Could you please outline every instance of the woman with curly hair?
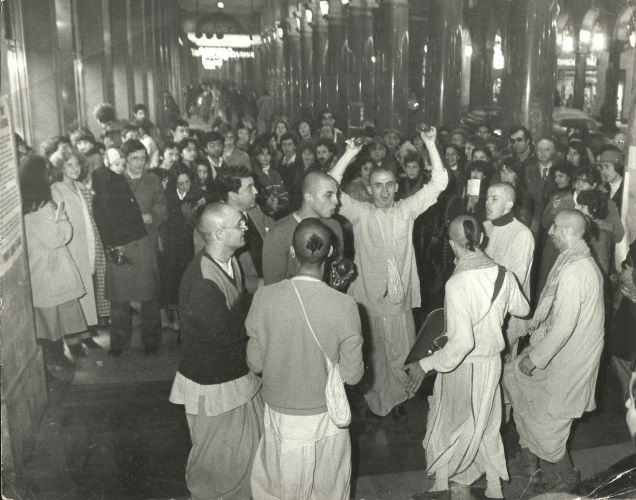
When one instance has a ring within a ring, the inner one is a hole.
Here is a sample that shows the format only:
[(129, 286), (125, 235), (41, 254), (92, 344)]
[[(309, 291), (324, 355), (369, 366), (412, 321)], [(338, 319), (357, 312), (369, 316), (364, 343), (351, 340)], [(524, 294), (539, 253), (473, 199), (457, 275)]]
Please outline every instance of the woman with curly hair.
[[(87, 198), (91, 196), (83, 193), (87, 188), (79, 180), (88, 167), (84, 156), (78, 153), (73, 153), (68, 156), (57, 158), (54, 166), (56, 171), (61, 172), (61, 180), (52, 184), (51, 189), (53, 200), (58, 204), (64, 202), (65, 209), (73, 229), (73, 234), (67, 245), (70, 253), (77, 267), (86, 293), (80, 299), (80, 303), (87, 325), (95, 327), (98, 323), (96, 301), (94, 289), (93, 275), (95, 271), (96, 250), (97, 246), (96, 233)], [(74, 357), (81, 357), (85, 356), (82, 344), (94, 349), (99, 347), (92, 338), (90, 332), (86, 331), (71, 337), (67, 337), (67, 344)]]
[(73, 236), (73, 229), (63, 205), (59, 205), (53, 202), (49, 181), (47, 160), (43, 156), (31, 155), (24, 158), (19, 175), (32, 294), (36, 335), (39, 343), (43, 344), (46, 364), (48, 369), (60, 368), (67, 369), (75, 366), (64, 354), (64, 338), (86, 332), (87, 328), (85, 317), (78, 299), (87, 293), (80, 275), (67, 246)]

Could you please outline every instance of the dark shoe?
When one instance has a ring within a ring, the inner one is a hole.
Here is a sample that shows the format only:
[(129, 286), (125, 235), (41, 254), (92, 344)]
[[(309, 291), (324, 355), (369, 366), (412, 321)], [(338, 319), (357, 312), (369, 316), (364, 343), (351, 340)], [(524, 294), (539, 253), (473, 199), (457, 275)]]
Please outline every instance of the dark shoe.
[(562, 472), (556, 472), (552, 477), (544, 479), (532, 486), (534, 495), (540, 495), (548, 493), (571, 493), (575, 491), (580, 481), (580, 473), (576, 468), (571, 468), (571, 470), (566, 473)]
[(509, 474), (511, 478), (521, 479), (526, 480), (535, 475), (540, 469), (538, 458), (533, 454), (527, 448), (523, 448), (514, 458), (509, 461)]
[(157, 345), (148, 345), (144, 347), (144, 354), (147, 355), (155, 354), (158, 352), (159, 346)]
[(68, 359), (64, 353), (64, 342), (60, 338), (60, 340), (46, 344), (44, 348), (45, 362), (48, 367), (59, 369), (68, 370), (74, 369), (76, 365), (73, 361)]
[(51, 359), (47, 359), (47, 366), (54, 368), (65, 370), (71, 370), (76, 368), (76, 364), (72, 361), (68, 359), (64, 354), (60, 356), (55, 356)]
[(98, 327), (106, 327), (110, 325), (110, 317), (108, 316), (99, 316), (98, 319)]
[(379, 425), (381, 420), (380, 416), (374, 413), (369, 409), (367, 409), (365, 413), (365, 417), (364, 420), (368, 423), (374, 425)]
[(443, 490), (445, 491), (425, 492), (421, 492), (414, 494), (411, 498), (411, 500), (451, 500), (451, 495), (450, 490)]
[(74, 358), (79, 358), (87, 356), (80, 342), (79, 344), (75, 344), (69, 345), (68, 346), (69, 351)]
[(397, 406), (392, 409), (391, 414), (393, 418), (396, 422), (401, 423), (408, 421), (408, 417), (405, 405), (401, 404)]
[(89, 339), (85, 339), (81, 342), (90, 349), (94, 350), (101, 349), (101, 346), (92, 339), (94, 338), (87, 338)]
[(111, 348), (108, 352), (108, 355), (114, 357), (119, 357), (123, 354), (123, 350), (121, 349), (115, 349)]

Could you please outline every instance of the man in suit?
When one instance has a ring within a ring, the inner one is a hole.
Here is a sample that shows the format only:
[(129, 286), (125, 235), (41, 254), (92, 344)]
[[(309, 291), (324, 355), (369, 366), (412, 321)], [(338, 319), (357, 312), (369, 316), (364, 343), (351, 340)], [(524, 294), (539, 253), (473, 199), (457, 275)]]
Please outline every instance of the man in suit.
[(302, 181), (303, 167), (301, 158), (296, 154), (297, 138), (291, 133), (285, 133), (281, 138), (280, 144), (283, 155), (278, 170), (288, 190), (290, 197), (290, 208), (294, 210), (299, 208), (302, 201)]
[[(237, 251), (236, 255), (242, 270), (245, 282), (245, 287), (248, 293), (253, 294), (258, 287), (263, 275), (262, 260), (262, 252), (265, 235), (274, 221), (262, 212), (256, 201), (257, 190), (255, 186), (254, 179), (249, 169), (244, 166), (232, 166), (224, 167), (217, 179), (220, 199), (225, 203), (243, 214), (247, 225), (247, 232), (245, 236), (245, 245)], [(195, 252), (205, 245), (202, 236), (195, 231)]]
[(531, 223), (531, 230), (535, 236), (538, 234), (540, 226), (540, 219), (545, 205), (554, 187), (554, 182), (552, 178), (551, 171), (553, 165), (556, 148), (554, 142), (548, 138), (543, 138), (537, 142), (536, 151), (536, 157), (533, 161), (529, 161), (524, 164), (525, 170), (525, 178), (528, 191), (532, 196), (534, 200), (535, 209), (533, 219)]

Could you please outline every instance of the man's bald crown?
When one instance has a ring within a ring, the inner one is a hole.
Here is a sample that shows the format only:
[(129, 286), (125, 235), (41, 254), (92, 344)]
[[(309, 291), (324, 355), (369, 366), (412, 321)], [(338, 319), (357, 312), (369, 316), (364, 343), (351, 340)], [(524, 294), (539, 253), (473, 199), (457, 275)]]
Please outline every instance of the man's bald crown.
[(560, 229), (571, 228), (573, 236), (580, 239), (584, 237), (587, 227), (587, 222), (585, 217), (579, 210), (573, 210), (567, 209), (561, 211), (556, 215), (555, 219)]
[(211, 239), (217, 229), (221, 228), (223, 226), (229, 207), (222, 203), (212, 203), (203, 207), (198, 216), (196, 225), (197, 229), (207, 243)]
[(321, 171), (315, 170), (317, 171), (311, 171), (306, 174), (303, 179), (302, 188), (302, 192), (303, 196), (308, 193), (313, 194), (316, 187), (319, 185), (320, 181), (329, 181), (337, 184), (334, 178), (327, 174)]
[(463, 248), (473, 251), (478, 247), (482, 239), (482, 232), (480, 223), (473, 216), (462, 215), (457, 217), (450, 223), (449, 230), (449, 237), (454, 243)]
[(497, 190), (501, 197), (505, 198), (505, 201), (514, 204), (516, 200), (516, 193), (514, 189), (510, 184), (506, 183), (497, 183), (492, 185), (487, 189), (492, 190)]
[(328, 257), (332, 244), (332, 238), (331, 231), (319, 220), (315, 218), (306, 218), (299, 223), (294, 232), (293, 239), (293, 245), (294, 251), (299, 262), (303, 263), (320, 264)]

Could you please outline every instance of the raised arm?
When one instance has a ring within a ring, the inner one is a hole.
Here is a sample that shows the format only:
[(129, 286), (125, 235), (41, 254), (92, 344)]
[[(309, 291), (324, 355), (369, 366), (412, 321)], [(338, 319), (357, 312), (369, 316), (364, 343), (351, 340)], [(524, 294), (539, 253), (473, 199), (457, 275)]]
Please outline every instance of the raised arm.
[(426, 211), (432, 205), (437, 202), (438, 197), (446, 188), (448, 184), (448, 174), (443, 164), (436, 146), (436, 129), (432, 127), (427, 130), (420, 133), (428, 151), (432, 167), (432, 179), (426, 184), (414, 195), (406, 199), (404, 203), (408, 206), (413, 218)]
[(328, 173), (340, 184), (343, 176), (346, 169), (353, 160), (357, 155), (361, 149), (363, 145), (358, 145), (352, 141), (346, 141), (347, 146), (343, 154), (332, 168)]

